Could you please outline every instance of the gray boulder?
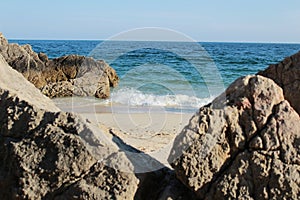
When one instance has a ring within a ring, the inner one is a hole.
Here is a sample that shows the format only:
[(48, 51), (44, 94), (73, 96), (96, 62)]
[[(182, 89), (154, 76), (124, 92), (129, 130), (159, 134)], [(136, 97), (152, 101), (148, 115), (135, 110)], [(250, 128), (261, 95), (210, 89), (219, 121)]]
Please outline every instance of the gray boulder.
[[(0, 199), (107, 199), (133, 199), (137, 189), (138, 184), (138, 180), (134, 174), (132, 164), (127, 158), (125, 154), (120, 153), (116, 145), (114, 146), (107, 141), (105, 136), (95, 130), (92, 125), (87, 123), (77, 116), (70, 113), (61, 112), (48, 98), (43, 95), (19, 73), (11, 68), (0, 55), (0, 99), (0, 158), (3, 162), (0, 163)], [(122, 166), (123, 171), (116, 166)]]
[(237, 80), (220, 96), (210, 104), (201, 108), (198, 113), (193, 116), (189, 123), (175, 140), (169, 159), (172, 166), (175, 170), (178, 179), (187, 186), (201, 199), (298, 199), (300, 191), (300, 127), (299, 123), (300, 119), (297, 113), (284, 98), (282, 90), (273, 80), (260, 76), (248, 76)]

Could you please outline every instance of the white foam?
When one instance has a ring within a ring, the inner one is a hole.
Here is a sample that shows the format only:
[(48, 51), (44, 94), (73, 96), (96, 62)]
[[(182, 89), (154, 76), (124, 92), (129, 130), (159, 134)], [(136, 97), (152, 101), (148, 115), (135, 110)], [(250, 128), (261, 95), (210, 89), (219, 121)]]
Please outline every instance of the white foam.
[(110, 99), (105, 101), (105, 103), (119, 104), (135, 106), (150, 106), (173, 107), (182, 107), (199, 108), (207, 104), (212, 101), (214, 97), (204, 98), (199, 98), (195, 96), (191, 96), (179, 94), (173, 95), (160, 95), (148, 94), (141, 92), (141, 91), (130, 88), (122, 88), (124, 89), (115, 90), (111, 93), (111, 97)]

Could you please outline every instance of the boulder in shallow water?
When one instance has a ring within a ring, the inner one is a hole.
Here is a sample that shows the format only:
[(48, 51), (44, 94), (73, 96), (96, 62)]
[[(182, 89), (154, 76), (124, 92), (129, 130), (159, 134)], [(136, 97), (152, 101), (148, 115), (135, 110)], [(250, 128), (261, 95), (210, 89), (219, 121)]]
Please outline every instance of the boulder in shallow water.
[(23, 74), (25, 78), (35, 85), (38, 88), (43, 91), (44, 94), (51, 98), (56, 97), (83, 96), (94, 96), (98, 98), (108, 98), (110, 95), (110, 87), (117, 87), (119, 79), (115, 70), (102, 60), (95, 60), (92, 58), (76, 55), (61, 56), (60, 58), (50, 59), (43, 53), (37, 53), (33, 51), (30, 45), (25, 45), (21, 46), (17, 44), (10, 44), (0, 32), (0, 53), (8, 63), (12, 67)]

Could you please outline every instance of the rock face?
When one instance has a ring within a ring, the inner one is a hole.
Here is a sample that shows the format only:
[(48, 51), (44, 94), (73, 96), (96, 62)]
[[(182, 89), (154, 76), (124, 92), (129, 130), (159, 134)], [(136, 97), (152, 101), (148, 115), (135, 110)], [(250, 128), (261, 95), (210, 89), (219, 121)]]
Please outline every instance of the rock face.
[(300, 51), (296, 54), (286, 58), (281, 62), (278, 64), (271, 65), (265, 70), (261, 72), (258, 73), (261, 75), (270, 78), (276, 82), (283, 90), (284, 95), (286, 99), (290, 102), (291, 106), (300, 114), (300, 93), (296, 91), (300, 91), (300, 78), (299, 80), (300, 74)]
[(197, 195), (199, 199), (298, 199), (300, 192), (300, 117), (284, 98), (282, 89), (270, 79), (260, 76), (248, 76), (236, 80), (226, 91), (209, 105), (202, 107), (197, 114), (193, 116), (189, 123), (175, 141), (169, 157), (169, 161), (175, 170), (177, 177)]
[[(6, 62), (2, 56), (0, 54), (0, 85), (2, 90), (8, 90), (12, 93), (17, 94), (19, 98), (27, 102), (31, 102), (33, 104), (39, 109), (46, 109), (49, 111), (54, 112), (58, 112), (59, 110), (51, 100), (43, 95), (39, 92), (37, 92), (33, 85), (24, 78), (21, 73), (19, 73), (15, 70), (8, 66)], [(2, 101), (2, 97), (0, 100)]]
[[(48, 61), (47, 55), (41, 54), (34, 53), (30, 45), (26, 45), (20, 46), (17, 44), (9, 44), (5, 37), (4, 37), (2, 33), (0, 33), (0, 53), (4, 58), (10, 66), (12, 66), (18, 71), (22, 73), (26, 72), (30, 69), (34, 69), (38, 71), (44, 70), (45, 68), (45, 62)], [(42, 59), (38, 56), (41, 55)], [(43, 62), (43, 57), (45, 60)]]
[(194, 199), (194, 194), (189, 191), (181, 182), (177, 180), (173, 171), (167, 168), (143, 173), (135, 174), (135, 168), (148, 165), (152, 162), (158, 162), (149, 156), (146, 160), (138, 159), (146, 157), (137, 152), (136, 156), (127, 156), (133, 148), (114, 139), (110, 140), (98, 130), (74, 114), (62, 112), (32, 84), (25, 79), (23, 75), (8, 66), (3, 57), (0, 55), (0, 102), (0, 159), (4, 162), (0, 162), (0, 199), (138, 199)]
[(102, 60), (97, 61), (91, 58), (75, 55), (64, 56), (53, 60), (49, 59), (45, 54), (41, 53), (38, 54), (33, 51), (30, 45), (19, 46), (18, 44), (9, 44), (2, 34), (0, 32), (0, 53), (10, 66), (23, 74), (27, 80), (28, 80), (41, 90), (43, 94), (51, 98), (56, 97), (63, 97), (75, 95), (76, 96), (94, 96), (98, 98), (108, 98), (110, 95), (110, 87), (116, 87), (119, 80), (115, 70)]
[[(0, 81), (0, 158), (2, 161), (0, 164), (0, 199), (133, 199), (137, 189), (138, 180), (133, 173), (122, 172), (115, 167), (110, 167), (112, 163), (117, 163), (131, 169), (131, 164), (124, 154), (118, 153), (118, 149), (108, 145), (101, 137), (95, 137), (101, 133), (96, 133), (90, 125), (86, 123), (80, 118), (72, 114), (61, 112), (48, 98), (44, 96), (30, 83), (20, 74), (7, 65), (0, 54), (0, 70), (1, 74)], [(105, 161), (97, 162), (101, 157)], [(14, 83), (10, 82), (14, 79)]]

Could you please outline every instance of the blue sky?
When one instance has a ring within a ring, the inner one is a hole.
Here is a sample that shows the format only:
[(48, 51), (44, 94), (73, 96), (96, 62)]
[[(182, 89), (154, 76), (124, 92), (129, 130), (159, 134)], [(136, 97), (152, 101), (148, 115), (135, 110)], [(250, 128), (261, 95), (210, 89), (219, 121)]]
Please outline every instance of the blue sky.
[(228, 41), (267, 42), (292, 42), (300, 43), (300, 28), (299, 24), (300, 14), (300, 0), (294, 0), (207, 0), (205, 1), (199, 0), (89, 0), (85, 1), (67, 0), (9, 0), (1, 2), (0, 23), (0, 30), (8, 38), (12, 39), (16, 38), (31, 39), (106, 39), (120, 32), (135, 28), (150, 27), (159, 27), (173, 29), (183, 33), (198, 41)]

